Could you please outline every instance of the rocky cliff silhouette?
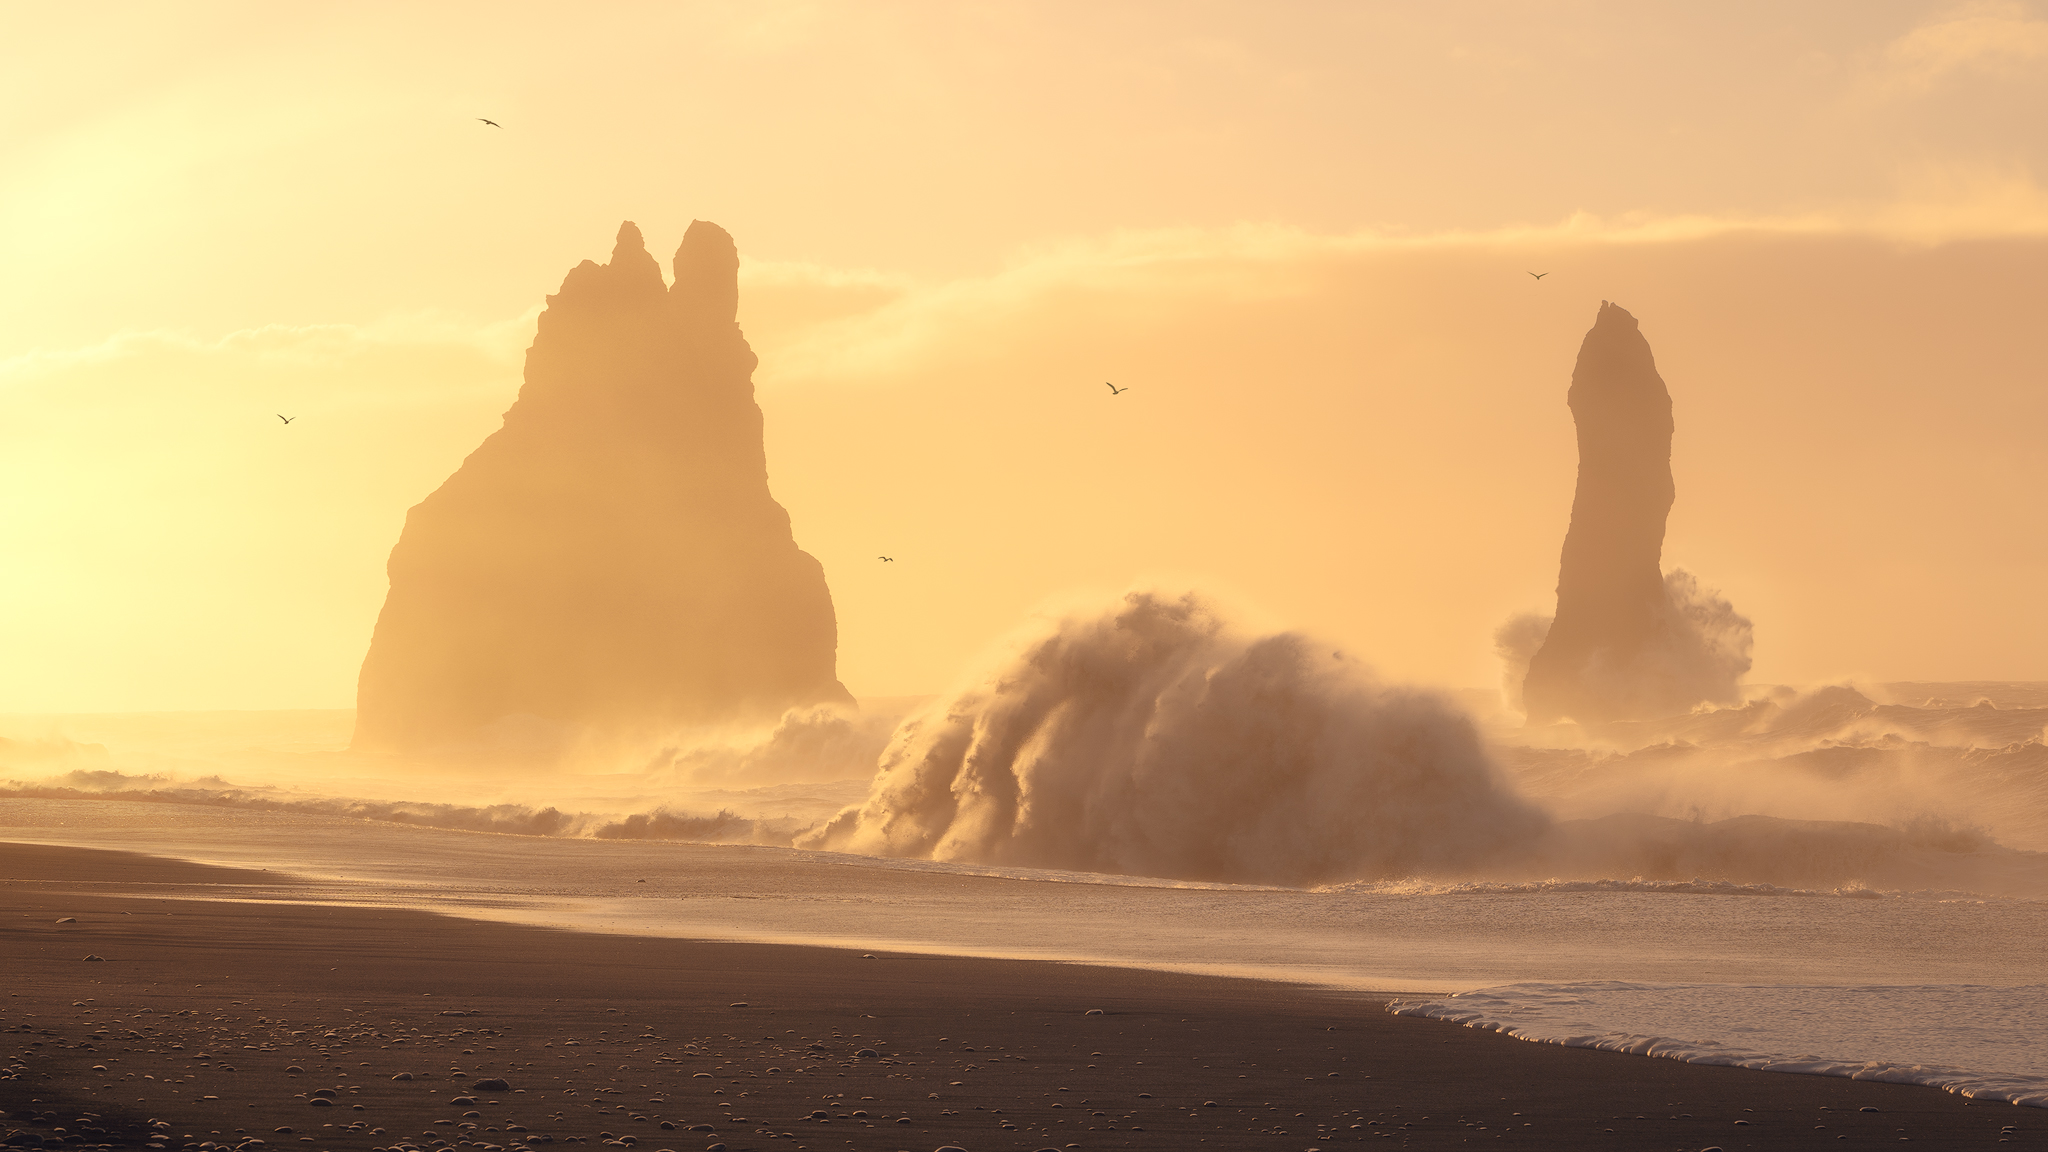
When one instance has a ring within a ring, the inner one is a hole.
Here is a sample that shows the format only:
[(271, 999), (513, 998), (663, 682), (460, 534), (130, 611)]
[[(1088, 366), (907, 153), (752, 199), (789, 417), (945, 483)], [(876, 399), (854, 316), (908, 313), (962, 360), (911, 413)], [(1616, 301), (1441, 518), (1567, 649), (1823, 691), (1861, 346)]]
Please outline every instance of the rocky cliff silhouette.
[(1738, 680), (1749, 668), (1750, 623), (1684, 571), (1661, 572), (1661, 550), (1675, 490), (1669, 462), (1674, 428), (1671, 398), (1636, 319), (1620, 306), (1605, 302), (1581, 346), (1568, 397), (1577, 432), (1579, 468), (1571, 519), (1561, 558), (1556, 615), (1528, 663), (1522, 695), (1528, 719), (1538, 723), (1568, 718), (1587, 723), (1671, 715), (1703, 703), (1739, 700)]
[(633, 223), (622, 224), (609, 264), (578, 264), (548, 301), (526, 361), (524, 385), (502, 423), (435, 492), (411, 509), (388, 564), (390, 587), (359, 677), (355, 749), (416, 752), (484, 746), (545, 748), (583, 737), (635, 737), (695, 724), (771, 718), (793, 705), (852, 701), (835, 676), (836, 620), (821, 566), (794, 543), (788, 515), (769, 493), (760, 410), (750, 380), (757, 360), (736, 323), (738, 256), (728, 233), (697, 220), (676, 252), (670, 288)]

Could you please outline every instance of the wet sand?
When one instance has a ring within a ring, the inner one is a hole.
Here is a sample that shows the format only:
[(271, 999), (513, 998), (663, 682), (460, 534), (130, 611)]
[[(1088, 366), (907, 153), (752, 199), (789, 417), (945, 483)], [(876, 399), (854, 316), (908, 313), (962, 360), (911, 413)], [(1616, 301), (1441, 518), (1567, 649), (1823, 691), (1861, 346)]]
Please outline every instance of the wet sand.
[(1003, 1150), (1130, 1148), (1310, 1149), (1389, 1141), (1402, 1148), (1762, 1149), (1891, 1145), (1970, 1148), (2048, 1140), (2048, 1111), (1963, 1100), (1931, 1089), (1710, 1067), (1527, 1043), (1382, 1011), (1388, 994), (1337, 993), (1254, 981), (1074, 965), (586, 934), (371, 907), (275, 902), (288, 877), (100, 851), (0, 843), (0, 1040), (0, 1128), (14, 1141), (126, 1147), (358, 1150), (452, 1146), (490, 1152), (563, 1143), (650, 1149)]

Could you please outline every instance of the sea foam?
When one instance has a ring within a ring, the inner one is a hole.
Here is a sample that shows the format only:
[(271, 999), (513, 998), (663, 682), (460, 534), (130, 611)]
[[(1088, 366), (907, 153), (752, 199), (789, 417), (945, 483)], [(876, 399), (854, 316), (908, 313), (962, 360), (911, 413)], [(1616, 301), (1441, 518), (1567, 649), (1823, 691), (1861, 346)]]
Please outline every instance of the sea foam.
[(1526, 1040), (1716, 1065), (1937, 1087), (1969, 1097), (2048, 1108), (2048, 985), (1998, 986), (1952, 984), (1838, 986), (1595, 982), (1522, 983), (1476, 990), (1437, 1000), (1390, 1003), (1392, 1013), (1441, 1019)]

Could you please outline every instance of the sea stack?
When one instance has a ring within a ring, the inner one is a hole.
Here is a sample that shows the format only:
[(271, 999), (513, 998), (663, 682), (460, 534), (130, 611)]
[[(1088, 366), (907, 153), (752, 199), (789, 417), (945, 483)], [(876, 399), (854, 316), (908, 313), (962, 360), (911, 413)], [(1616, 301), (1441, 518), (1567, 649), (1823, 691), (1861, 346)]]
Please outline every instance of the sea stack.
[(684, 726), (771, 719), (792, 706), (852, 701), (836, 677), (836, 620), (821, 565), (795, 545), (788, 515), (769, 492), (760, 409), (750, 379), (757, 360), (736, 323), (738, 255), (730, 235), (713, 223), (695, 221), (674, 256), (671, 288), (633, 223), (622, 224), (608, 265), (585, 261), (572, 269), (541, 315), (519, 395), (502, 423), (437, 490), (411, 509), (388, 564), (389, 588), (359, 679), (354, 749), (401, 752), (556, 749), (578, 740), (652, 738)]
[(1735, 699), (1737, 679), (1749, 666), (1749, 623), (1683, 572), (1662, 573), (1661, 550), (1675, 491), (1669, 462), (1674, 430), (1672, 401), (1636, 319), (1616, 304), (1603, 302), (1594, 325), (1582, 342), (1567, 398), (1577, 429), (1579, 467), (1570, 524), (1562, 552), (1555, 619), (1529, 664), (1522, 697), (1530, 723), (1546, 723), (1568, 718), (1585, 724), (1683, 713), (1700, 703)]

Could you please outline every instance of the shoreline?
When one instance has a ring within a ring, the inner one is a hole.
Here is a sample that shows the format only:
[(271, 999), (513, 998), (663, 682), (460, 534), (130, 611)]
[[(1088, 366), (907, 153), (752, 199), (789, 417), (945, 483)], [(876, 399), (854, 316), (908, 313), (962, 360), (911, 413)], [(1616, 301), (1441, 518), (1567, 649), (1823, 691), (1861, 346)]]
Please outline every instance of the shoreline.
[[(177, 895), (96, 895), (32, 876), (162, 877), (171, 861), (95, 850), (0, 844), (0, 906), (1, 1029), (16, 1049), (0, 1086), (0, 1128), (50, 1139), (60, 1127), (81, 1146), (146, 1147), (151, 1130), (171, 1152), (207, 1143), (254, 1152), (451, 1148), (468, 1152), (630, 1138), (645, 1149), (871, 1149), (1318, 1148), (1385, 1140), (1389, 1147), (1795, 1148), (1822, 1134), (1957, 1148), (1995, 1142), (2006, 1127), (2048, 1139), (2048, 1114), (1915, 1087), (1724, 1068), (1534, 1043), (1384, 1011), (1393, 993), (1345, 993), (1245, 979), (1073, 964), (578, 933), (398, 909), (234, 901), (251, 872), (182, 864)], [(474, 1087), (490, 1077), (506, 1081), (503, 1093)]]

